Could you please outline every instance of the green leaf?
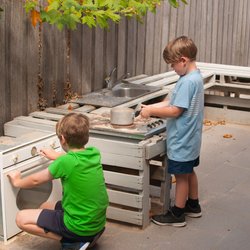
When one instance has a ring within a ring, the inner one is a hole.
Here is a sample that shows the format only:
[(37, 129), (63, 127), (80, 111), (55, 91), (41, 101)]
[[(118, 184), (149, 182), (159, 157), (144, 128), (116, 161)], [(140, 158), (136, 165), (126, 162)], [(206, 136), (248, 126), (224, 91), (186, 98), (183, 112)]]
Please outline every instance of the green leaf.
[(86, 16), (82, 17), (81, 21), (83, 25), (84, 24), (85, 24), (89, 25), (87, 26), (91, 28), (93, 27), (96, 27), (96, 22), (94, 17), (89, 15), (90, 16)]
[[(53, 0), (49, 1), (33, 0), (25, 0), (25, 4), (24, 7), (27, 12), (31, 12), (32, 10), (36, 10), (41, 13), (41, 17), (43, 22), (47, 22), (50, 24), (54, 24), (61, 29), (65, 26), (71, 29), (75, 29), (78, 23), (86, 24), (90, 27), (96, 27), (97, 25), (103, 28), (107, 28), (110, 21), (116, 22), (116, 23), (120, 21), (122, 17), (136, 17), (140, 22), (149, 10), (155, 14), (157, 5), (160, 5), (163, 0)], [(170, 5), (176, 8), (179, 6), (179, 2), (184, 2), (182, 3), (187, 4), (187, 0), (168, 0)], [(46, 3), (47, 8), (45, 10), (41, 7), (41, 3)]]

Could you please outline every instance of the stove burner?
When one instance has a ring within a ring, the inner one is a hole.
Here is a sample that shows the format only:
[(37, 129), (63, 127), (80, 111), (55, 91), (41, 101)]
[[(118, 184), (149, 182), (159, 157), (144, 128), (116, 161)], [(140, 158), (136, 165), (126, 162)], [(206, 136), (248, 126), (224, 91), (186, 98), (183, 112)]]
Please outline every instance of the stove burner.
[(152, 122), (148, 124), (147, 123), (147, 128), (152, 129), (150, 128), (154, 128), (164, 123), (164, 121), (160, 119), (159, 120)]

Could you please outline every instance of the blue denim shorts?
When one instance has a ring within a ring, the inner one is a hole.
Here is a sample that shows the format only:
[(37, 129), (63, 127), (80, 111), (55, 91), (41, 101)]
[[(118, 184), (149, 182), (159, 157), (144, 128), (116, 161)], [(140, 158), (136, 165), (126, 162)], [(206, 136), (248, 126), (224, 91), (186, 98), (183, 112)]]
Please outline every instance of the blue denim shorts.
[(176, 161), (169, 159), (167, 160), (168, 168), (168, 173), (171, 174), (186, 174), (191, 173), (193, 172), (193, 168), (198, 166), (199, 164), (199, 157), (198, 157), (194, 160), (183, 162)]

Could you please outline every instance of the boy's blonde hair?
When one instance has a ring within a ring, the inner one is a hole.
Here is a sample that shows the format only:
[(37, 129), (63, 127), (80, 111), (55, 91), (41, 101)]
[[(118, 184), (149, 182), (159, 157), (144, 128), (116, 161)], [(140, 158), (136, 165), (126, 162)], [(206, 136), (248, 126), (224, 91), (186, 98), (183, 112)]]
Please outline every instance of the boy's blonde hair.
[(189, 61), (195, 61), (196, 59), (197, 52), (197, 48), (193, 41), (189, 38), (185, 36), (181, 36), (169, 42), (165, 48), (163, 52), (163, 57), (166, 63), (168, 63), (168, 64), (180, 62), (181, 58), (181, 57), (185, 57), (189, 59), (191, 60)]
[(89, 139), (89, 121), (88, 117), (82, 114), (73, 113), (69, 113), (60, 120), (59, 121), (56, 125), (56, 132), (59, 138), (63, 135), (69, 147), (78, 148), (83, 148), (87, 143)]

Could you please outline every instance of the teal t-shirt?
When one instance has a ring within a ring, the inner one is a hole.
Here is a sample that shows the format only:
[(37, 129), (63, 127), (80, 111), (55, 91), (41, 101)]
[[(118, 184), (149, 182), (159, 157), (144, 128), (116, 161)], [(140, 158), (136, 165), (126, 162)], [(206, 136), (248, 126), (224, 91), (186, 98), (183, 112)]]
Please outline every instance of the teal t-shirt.
[(169, 118), (167, 121), (167, 153), (169, 159), (182, 162), (187, 161), (195, 160), (200, 154), (201, 143), (202, 135), (203, 117), (204, 105), (204, 91), (203, 80), (199, 70), (195, 70), (186, 75), (180, 77), (176, 84), (171, 96), (170, 101), (170, 105), (183, 108), (184, 110), (180, 116), (176, 118)]
[(61, 156), (54, 161), (48, 168), (52, 176), (56, 179), (60, 178), (61, 180), (63, 190), (62, 205), (64, 212), (64, 223), (69, 230), (81, 236), (90, 236), (95, 234), (102, 230), (106, 222), (106, 209), (108, 205), (108, 197), (106, 189), (102, 166), (101, 163), (101, 158), (99, 150), (93, 147), (89, 147), (84, 150), (75, 152), (76, 151), (70, 151), (66, 154)]

